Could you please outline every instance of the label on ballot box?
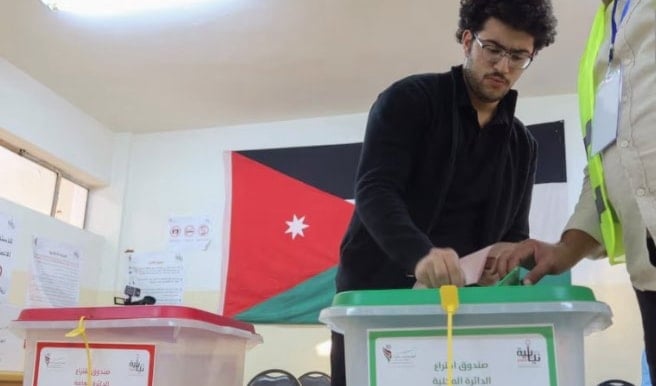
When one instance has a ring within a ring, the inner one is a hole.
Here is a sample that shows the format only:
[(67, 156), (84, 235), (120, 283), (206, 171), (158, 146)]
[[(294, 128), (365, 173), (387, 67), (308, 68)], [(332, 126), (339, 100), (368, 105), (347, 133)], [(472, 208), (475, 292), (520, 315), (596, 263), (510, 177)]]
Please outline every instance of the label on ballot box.
[[(92, 354), (92, 366), (91, 370), (92, 386), (152, 386), (155, 350), (155, 345), (133, 344), (106, 344), (90, 343), (90, 347)], [(34, 384), (41, 386), (60, 386), (64, 385), (77, 386), (87, 386), (87, 351), (84, 344), (80, 343), (50, 342), (37, 342), (36, 360), (34, 372)]]
[[(454, 355), (452, 365), (452, 385), (508, 385), (529, 384), (535, 386), (557, 386), (556, 379), (553, 326), (547, 326), (460, 328), (453, 329), (454, 341)], [(379, 330), (368, 330), (370, 375), (370, 386), (395, 386), (403, 384), (448, 385), (447, 373), (448, 367), (446, 351), (447, 330), (443, 329), (411, 329)]]

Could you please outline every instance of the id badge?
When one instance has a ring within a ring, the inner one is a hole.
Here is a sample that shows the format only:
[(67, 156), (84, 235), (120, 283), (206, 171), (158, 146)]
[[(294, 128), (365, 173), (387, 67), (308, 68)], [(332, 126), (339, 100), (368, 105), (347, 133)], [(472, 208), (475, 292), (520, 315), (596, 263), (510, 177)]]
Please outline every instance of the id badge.
[(619, 118), (619, 111), (622, 88), (622, 71), (620, 67), (609, 71), (602, 83), (598, 87), (595, 99), (595, 105), (591, 131), (591, 152), (593, 156), (604, 150), (616, 140), (618, 134)]

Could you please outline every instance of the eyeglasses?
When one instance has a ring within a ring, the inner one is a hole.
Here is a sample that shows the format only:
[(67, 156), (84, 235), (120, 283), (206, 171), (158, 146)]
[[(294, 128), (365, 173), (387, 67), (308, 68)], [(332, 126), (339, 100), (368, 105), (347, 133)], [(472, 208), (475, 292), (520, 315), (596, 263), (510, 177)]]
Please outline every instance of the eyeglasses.
[(492, 64), (495, 64), (502, 60), (504, 57), (508, 57), (508, 65), (511, 70), (524, 70), (529, 66), (535, 55), (524, 51), (520, 51), (510, 50), (492, 42), (481, 41), (477, 35), (478, 34), (473, 34), (475, 40), (481, 48), (483, 53), (483, 57)]

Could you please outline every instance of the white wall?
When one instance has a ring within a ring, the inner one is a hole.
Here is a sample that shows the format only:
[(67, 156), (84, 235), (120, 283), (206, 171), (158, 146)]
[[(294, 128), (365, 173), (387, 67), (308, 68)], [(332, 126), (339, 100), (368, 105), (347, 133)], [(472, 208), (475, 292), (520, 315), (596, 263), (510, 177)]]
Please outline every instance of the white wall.
[(102, 186), (110, 183), (111, 167), (113, 152), (113, 133), (99, 123), (41, 84), (36, 81), (4, 59), (0, 57), (0, 137), (52, 163), (88, 184), (95, 186)]
[(123, 219), (124, 203), (127, 181), (127, 177), (130, 161), (130, 153), (132, 138), (132, 133), (120, 133), (113, 136), (111, 146), (113, 150), (110, 179), (111, 183), (105, 187), (96, 189), (90, 194), (87, 209), (87, 217), (85, 227), (87, 231), (103, 236), (106, 241), (105, 248), (98, 252), (97, 261), (100, 267), (100, 271), (97, 283), (98, 297), (97, 302), (101, 305), (113, 305), (113, 296), (122, 296), (122, 290), (114, 292), (116, 279), (118, 272), (118, 262), (122, 255), (120, 248), (121, 232)]

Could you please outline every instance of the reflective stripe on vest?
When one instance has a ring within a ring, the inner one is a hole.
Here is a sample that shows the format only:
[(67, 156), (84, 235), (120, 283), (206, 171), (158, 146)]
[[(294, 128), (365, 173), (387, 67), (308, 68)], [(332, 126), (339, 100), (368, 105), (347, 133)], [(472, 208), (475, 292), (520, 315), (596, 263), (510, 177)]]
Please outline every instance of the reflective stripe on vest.
[(591, 156), (591, 125), (594, 109), (596, 85), (594, 81), (594, 66), (606, 32), (606, 20), (605, 13), (606, 7), (602, 4), (595, 16), (593, 24), (579, 68), (578, 83), (579, 108), (584, 141), (588, 162), (589, 181), (594, 193), (603, 241), (608, 256), (611, 264), (623, 263), (625, 261), (622, 228), (617, 216), (609, 201), (604, 179), (603, 165), (600, 153)]

